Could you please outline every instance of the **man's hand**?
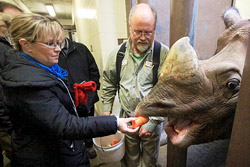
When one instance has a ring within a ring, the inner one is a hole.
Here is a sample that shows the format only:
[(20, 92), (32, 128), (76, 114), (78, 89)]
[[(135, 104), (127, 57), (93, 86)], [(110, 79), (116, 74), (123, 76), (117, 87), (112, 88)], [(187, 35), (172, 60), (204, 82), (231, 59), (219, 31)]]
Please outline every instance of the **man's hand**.
[(109, 111), (104, 111), (103, 114), (104, 116), (108, 116), (112, 113)]
[(152, 132), (148, 131), (147, 129), (142, 126), (141, 127), (139, 131), (139, 136), (145, 138), (150, 138), (152, 136)]

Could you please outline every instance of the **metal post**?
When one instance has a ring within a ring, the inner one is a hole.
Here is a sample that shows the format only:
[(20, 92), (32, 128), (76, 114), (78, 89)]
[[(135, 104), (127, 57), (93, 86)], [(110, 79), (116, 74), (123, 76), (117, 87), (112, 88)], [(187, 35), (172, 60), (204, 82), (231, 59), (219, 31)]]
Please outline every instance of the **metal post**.
[[(185, 1), (187, 0), (181, 0), (177, 1), (175, 0), (171, 0), (171, 4), (170, 25), (170, 47), (179, 39), (182, 37), (190, 35), (190, 31), (192, 26), (196, 25), (192, 25), (193, 13), (193, 9), (195, 0)], [(168, 139), (167, 154), (167, 167), (186, 167), (186, 165), (187, 149), (181, 149), (175, 146), (171, 143), (170, 139)], [(190, 41), (190, 43), (195, 43), (193, 42), (195, 41)], [(195, 32), (193, 32), (193, 35), (195, 35)], [(193, 39), (194, 40), (194, 38), (189, 38), (192, 40)]]
[(249, 87), (250, 83), (250, 77), (249, 79), (250, 73), (250, 39), (249, 37), (248, 46), (248, 51), (246, 56), (245, 65), (242, 78), (242, 82), (239, 94), (239, 96), (233, 126), (228, 153), (226, 165), (228, 167), (249, 167), (250, 165), (250, 102), (249, 104), (250, 98), (250, 91)]
[[(171, 4), (170, 23), (170, 46), (172, 46), (176, 41), (182, 37), (191, 35), (190, 34), (191, 28), (196, 25), (191, 25), (195, 22), (191, 20), (194, 18), (193, 15), (195, 12), (193, 12), (195, 2), (197, 1), (195, 0), (188, 0), (190, 1), (182, 0), (177, 1), (175, 0), (171, 0)], [(190, 37), (190, 39), (195, 39), (191, 37)], [(189, 42), (192, 43), (192, 41)]]

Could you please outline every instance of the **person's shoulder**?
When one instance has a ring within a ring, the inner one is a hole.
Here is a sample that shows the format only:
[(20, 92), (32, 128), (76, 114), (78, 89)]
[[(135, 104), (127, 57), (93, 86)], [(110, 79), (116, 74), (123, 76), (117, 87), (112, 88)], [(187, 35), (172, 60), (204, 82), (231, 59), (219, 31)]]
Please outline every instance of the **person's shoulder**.
[(84, 44), (80, 42), (72, 41), (71, 40), (71, 45), (76, 45), (74, 46), (86, 48), (88, 47)]
[(119, 45), (117, 45), (111, 50), (110, 55), (114, 55), (112, 56), (117, 55), (117, 53), (118, 53), (120, 49), (123, 44), (123, 43)]
[(114, 48), (114, 51), (118, 52), (122, 47), (125, 47), (125, 51), (126, 50), (129, 44), (128, 45), (128, 41), (126, 41), (120, 44)]
[(161, 44), (160, 55), (161, 59), (160, 57), (161, 60), (159, 61), (164, 62), (165, 58), (166, 58), (169, 51), (169, 47), (161, 42), (158, 42)]
[(115, 61), (116, 63), (118, 53), (123, 43), (122, 44), (115, 46), (111, 51), (108, 56), (108, 63), (111, 64), (115, 64)]
[(75, 48), (76, 49), (81, 51), (82, 52), (87, 52), (89, 50), (87, 46), (84, 44), (80, 42), (72, 41), (71, 40), (70, 46)]
[(158, 41), (154, 41), (160, 43), (161, 44), (161, 48), (169, 50), (169, 47), (163, 43)]
[(0, 53), (2, 54), (8, 51), (12, 50), (12, 47), (9, 45), (5, 43), (0, 42)]
[(0, 38), (0, 45), (6, 47), (11, 48), (11, 46), (7, 40), (5, 38), (1, 37)]
[(162, 43), (161, 44), (161, 53), (166, 54), (167, 55), (169, 51), (169, 47), (166, 45)]

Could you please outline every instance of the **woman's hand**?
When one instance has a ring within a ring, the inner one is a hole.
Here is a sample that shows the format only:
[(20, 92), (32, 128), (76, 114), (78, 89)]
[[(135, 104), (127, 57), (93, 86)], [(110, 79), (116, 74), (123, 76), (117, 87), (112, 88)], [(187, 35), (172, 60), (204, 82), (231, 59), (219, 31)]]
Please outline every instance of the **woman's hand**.
[(131, 122), (137, 118), (119, 118), (117, 119), (118, 123), (118, 130), (119, 130), (123, 133), (127, 133), (129, 134), (134, 133), (141, 127), (138, 127), (134, 129), (133, 130), (132, 126), (128, 126), (128, 123)]

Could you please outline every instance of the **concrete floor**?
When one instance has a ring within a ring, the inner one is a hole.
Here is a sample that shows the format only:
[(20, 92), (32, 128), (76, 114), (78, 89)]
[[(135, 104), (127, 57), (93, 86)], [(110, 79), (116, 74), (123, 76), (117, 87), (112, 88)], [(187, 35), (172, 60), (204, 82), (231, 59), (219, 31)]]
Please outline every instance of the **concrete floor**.
[[(199, 145), (194, 145), (189, 147), (188, 152), (187, 163), (187, 167), (225, 167), (225, 164), (227, 156), (227, 152), (229, 145), (229, 140), (220, 140), (209, 143), (207, 143)], [(162, 165), (162, 167), (166, 167), (167, 161), (167, 144), (164, 143), (160, 148), (158, 160), (158, 163)], [(105, 164), (101, 162), (100, 161), (98, 156), (94, 159), (90, 160), (91, 167), (121, 167), (120, 162), (118, 162), (110, 164)], [(5, 164), (6, 164), (10, 161), (4, 156), (5, 158)]]
[[(100, 161), (98, 156), (94, 159), (90, 160), (91, 167), (121, 167), (120, 162), (113, 163), (107, 164), (105, 164)], [(158, 159), (158, 163), (162, 165), (162, 167), (166, 167), (166, 163), (167, 149), (167, 144), (161, 145)], [(5, 157), (7, 156), (4, 156), (5, 160), (4, 158), (4, 164), (8, 164), (9, 162), (9, 160)], [(7, 167), (6, 165), (5, 167)]]
[[(227, 156), (227, 151), (229, 147), (229, 142), (231, 142), (228, 139), (224, 140), (218, 140), (213, 142), (196, 145), (193, 145), (188, 148), (186, 166), (189, 167), (223, 167), (227, 166), (225, 164)], [(158, 163), (162, 165), (162, 167), (166, 167), (167, 161), (167, 144), (163, 144), (160, 148), (158, 160)], [(91, 167), (121, 167), (120, 162), (118, 162), (110, 164), (105, 164), (101, 163), (98, 157), (90, 161), (91, 165)]]
[[(98, 155), (97, 158), (90, 160), (91, 167), (121, 167), (121, 166), (120, 162), (113, 163), (107, 164), (103, 164), (105, 163), (100, 162)], [(166, 162), (167, 158), (166, 160), (167, 154), (167, 144), (165, 144), (160, 147), (160, 148), (158, 160), (158, 163), (162, 165), (162, 167), (166, 167)]]

